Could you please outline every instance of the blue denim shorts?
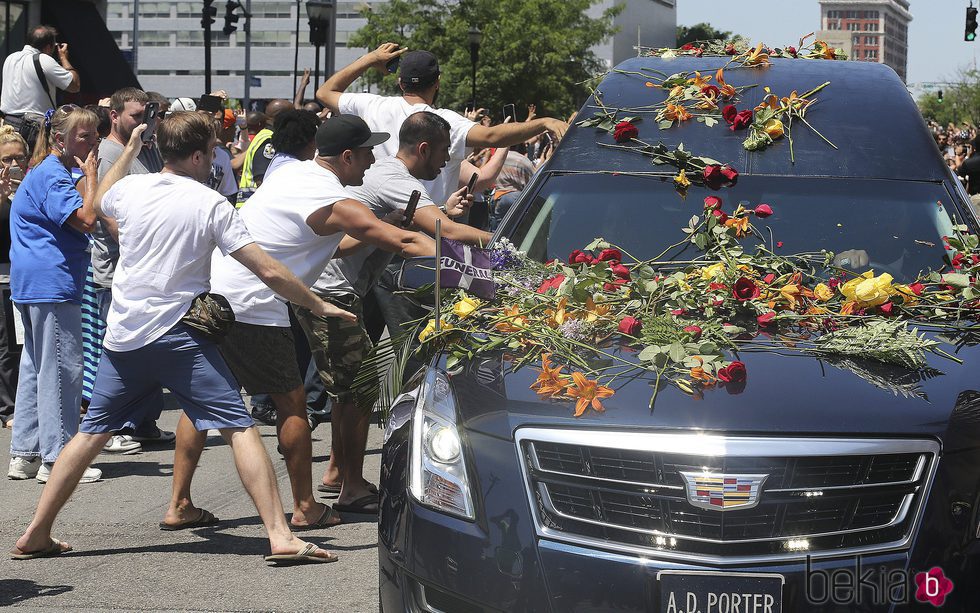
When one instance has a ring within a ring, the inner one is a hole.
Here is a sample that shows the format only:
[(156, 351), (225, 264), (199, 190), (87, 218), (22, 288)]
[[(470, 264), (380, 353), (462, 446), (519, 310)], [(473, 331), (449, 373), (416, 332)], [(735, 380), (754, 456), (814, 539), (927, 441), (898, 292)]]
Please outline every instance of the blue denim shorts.
[(178, 324), (155, 341), (137, 350), (122, 352), (104, 351), (97, 373), (91, 403), (79, 429), (83, 433), (94, 434), (139, 427), (148, 411), (160, 405), (164, 386), (174, 394), (181, 408), (199, 431), (227, 428), (246, 428), (255, 424), (244, 406), (237, 382), (220, 355), (217, 346), (183, 324)]

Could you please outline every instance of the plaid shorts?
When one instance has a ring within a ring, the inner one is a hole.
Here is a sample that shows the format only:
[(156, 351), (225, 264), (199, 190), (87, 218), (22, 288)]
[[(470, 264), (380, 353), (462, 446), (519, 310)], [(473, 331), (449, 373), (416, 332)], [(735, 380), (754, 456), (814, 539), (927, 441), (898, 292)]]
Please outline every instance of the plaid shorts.
[(354, 294), (337, 295), (320, 296), (324, 300), (357, 316), (357, 322), (349, 322), (336, 317), (328, 318), (318, 317), (307, 309), (293, 305), (294, 312), (307, 337), (318, 372), (328, 394), (336, 403), (358, 403), (358, 391), (352, 387), (363, 361), (373, 347), (372, 343), (363, 324), (361, 299)]

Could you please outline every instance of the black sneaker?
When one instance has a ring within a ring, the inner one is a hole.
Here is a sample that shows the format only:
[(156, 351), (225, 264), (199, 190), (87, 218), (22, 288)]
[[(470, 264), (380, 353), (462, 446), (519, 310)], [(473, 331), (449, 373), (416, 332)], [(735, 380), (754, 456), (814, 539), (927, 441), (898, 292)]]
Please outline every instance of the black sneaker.
[(277, 416), (274, 407), (254, 406), (252, 408), (251, 415), (253, 419), (265, 425), (275, 426)]

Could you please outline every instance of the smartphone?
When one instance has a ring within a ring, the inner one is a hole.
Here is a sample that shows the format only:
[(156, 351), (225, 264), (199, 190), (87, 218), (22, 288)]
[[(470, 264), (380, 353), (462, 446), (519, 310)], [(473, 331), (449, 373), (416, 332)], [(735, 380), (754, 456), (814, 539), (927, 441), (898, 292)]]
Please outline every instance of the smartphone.
[(467, 185), (467, 189), (466, 193), (467, 195), (473, 192), (474, 187), (479, 177), (478, 173), (473, 173)]
[(516, 108), (514, 104), (506, 104), (503, 108), (503, 116), (506, 121), (506, 117), (511, 117), (513, 121), (517, 122), (516, 112)]
[(475, 102), (471, 100), (467, 102), (465, 107), (465, 111), (467, 114), (472, 113), (475, 109)]
[(398, 70), (400, 64), (401, 56), (398, 56), (388, 61), (385, 65), (386, 72), (389, 74), (395, 74)]
[(22, 181), (24, 177), (24, 172), (19, 165), (14, 164), (9, 168), (8, 172), (8, 176), (13, 180)]
[(408, 228), (411, 224), (422, 193), (418, 190), (414, 190), (411, 194), (409, 201), (404, 212), (404, 218), (401, 224), (403, 228)]
[(217, 96), (206, 94), (200, 97), (200, 99), (197, 109), (205, 111), (215, 113), (222, 110), (223, 106), (223, 99)]
[(147, 126), (146, 130), (142, 133), (141, 138), (144, 143), (151, 142), (160, 119), (160, 106), (158, 102), (146, 102), (144, 109), (144, 118), (143, 123)]

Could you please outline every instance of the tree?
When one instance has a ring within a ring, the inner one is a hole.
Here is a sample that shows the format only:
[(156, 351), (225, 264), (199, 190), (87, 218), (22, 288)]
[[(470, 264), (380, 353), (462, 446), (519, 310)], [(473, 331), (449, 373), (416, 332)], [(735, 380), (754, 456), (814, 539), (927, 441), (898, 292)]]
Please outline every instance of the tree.
[(679, 47), (691, 42), (713, 40), (717, 39), (726, 41), (733, 40), (732, 32), (717, 30), (708, 23), (703, 22), (690, 26), (677, 26), (676, 31), (676, 45)]
[(962, 68), (957, 72), (956, 81), (942, 85), (943, 101), (939, 102), (937, 93), (925, 93), (917, 101), (918, 106), (924, 118), (934, 120), (944, 126), (950, 123), (959, 124), (968, 122), (975, 126), (980, 125), (980, 72), (971, 68)]
[[(483, 33), (477, 72), (477, 103), (499, 117), (503, 104), (514, 103), (520, 109), (531, 102), (537, 105), (539, 115), (566, 116), (580, 106), (589, 93), (582, 83), (606, 68), (591, 49), (614, 33), (613, 18), (623, 7), (608, 8), (599, 18), (590, 18), (584, 11), (599, 0), (391, 0), (375, 9), (363, 11), (368, 23), (349, 38), (349, 46), (373, 49), (385, 41), (396, 42), (411, 49), (432, 51), (439, 59), (441, 72), (440, 107), (462, 109), (471, 98), (471, 61), (467, 32), (474, 23)], [(372, 70), (362, 78), (387, 93), (398, 93), (396, 75), (384, 76)]]

